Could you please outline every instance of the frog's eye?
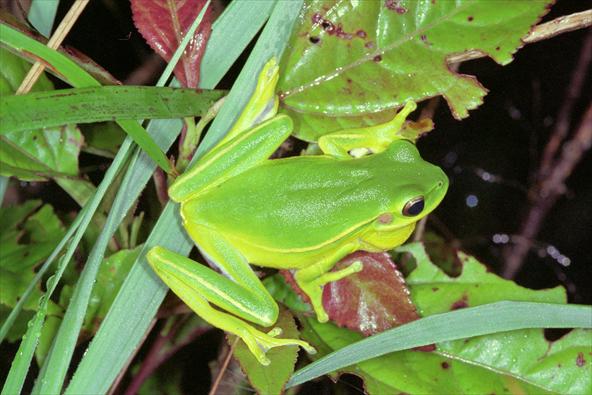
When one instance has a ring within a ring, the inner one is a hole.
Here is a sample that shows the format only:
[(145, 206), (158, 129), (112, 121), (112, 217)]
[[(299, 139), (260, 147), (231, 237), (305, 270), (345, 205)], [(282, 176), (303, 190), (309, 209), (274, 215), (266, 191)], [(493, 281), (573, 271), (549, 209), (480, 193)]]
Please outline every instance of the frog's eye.
[(423, 211), (424, 207), (424, 198), (423, 196), (420, 196), (413, 198), (406, 203), (402, 211), (403, 215), (410, 217), (412, 217), (418, 215)]

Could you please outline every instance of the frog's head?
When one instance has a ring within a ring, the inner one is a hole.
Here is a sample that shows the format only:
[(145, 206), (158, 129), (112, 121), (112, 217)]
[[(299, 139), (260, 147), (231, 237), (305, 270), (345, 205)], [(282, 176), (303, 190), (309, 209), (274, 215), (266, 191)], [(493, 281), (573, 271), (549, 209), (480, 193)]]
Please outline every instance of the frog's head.
[(443, 199), (447, 191), (449, 182), (447, 177), (441, 168), (423, 160), (414, 144), (404, 140), (399, 140), (392, 143), (385, 153), (388, 157), (392, 171), (392, 180), (389, 184), (389, 204), (388, 215), (383, 217), (386, 228), (399, 228), (411, 226), (434, 210)]

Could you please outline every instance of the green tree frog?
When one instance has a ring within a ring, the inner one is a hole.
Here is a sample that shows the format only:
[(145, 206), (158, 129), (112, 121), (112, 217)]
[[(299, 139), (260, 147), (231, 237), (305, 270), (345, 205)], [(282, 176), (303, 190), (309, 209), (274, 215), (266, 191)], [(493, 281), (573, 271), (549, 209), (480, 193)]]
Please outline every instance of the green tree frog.
[(398, 135), (407, 115), (416, 108), (411, 101), (390, 122), (376, 126), (345, 130), (324, 136), (318, 143), (325, 155), (295, 157), (273, 160), (267, 159), (292, 132), (292, 120), (284, 115), (277, 115), (278, 99), (274, 92), (279, 69), (273, 58), (261, 72), (256, 89), (247, 106), (228, 136), (171, 185), (169, 192), (171, 199), (179, 203), (184, 226), (204, 255), (219, 268), (222, 273), (159, 246), (149, 250), (147, 258), (154, 271), (187, 305), (210, 324), (240, 337), (263, 365), (270, 363), (265, 352), (271, 348), (286, 345), (299, 345), (311, 353), (315, 350), (303, 340), (279, 338), (280, 330), (276, 328), (265, 334), (250, 323), (272, 326), (278, 317), (278, 306), (249, 265), (294, 270), (295, 281), (309, 298), (319, 322), (329, 320), (322, 304), (322, 287), (363, 269), (360, 261), (343, 269), (331, 272), (334, 265), (345, 256), (358, 250), (375, 252), (389, 250), (403, 243), (411, 234), (417, 221), (432, 211), (444, 197), (448, 186), (448, 179), (440, 168), (422, 160), (414, 144)]

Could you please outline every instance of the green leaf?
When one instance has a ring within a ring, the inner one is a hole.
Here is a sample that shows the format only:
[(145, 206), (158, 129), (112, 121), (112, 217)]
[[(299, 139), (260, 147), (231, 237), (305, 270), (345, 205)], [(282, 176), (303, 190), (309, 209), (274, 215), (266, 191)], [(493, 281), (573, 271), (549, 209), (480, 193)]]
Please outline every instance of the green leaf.
[(26, 95), (0, 97), (0, 134), (22, 131), (44, 127), (54, 127), (70, 123), (88, 123), (118, 119), (166, 119), (198, 116), (207, 111), (213, 103), (224, 95), (224, 91), (208, 90), (179, 89), (167, 87), (123, 86), (106, 86), (31, 93)]
[[(234, 348), (234, 356), (240, 364), (253, 388), (260, 394), (281, 394), (285, 384), (293, 373), (299, 350), (297, 346), (290, 346), (274, 348), (268, 351), (266, 355), (271, 361), (270, 365), (264, 366), (257, 360), (247, 347), (243, 341), (239, 341)], [(280, 337), (296, 339), (301, 337), (293, 318), (289, 311), (285, 309), (281, 309), (278, 319), (274, 327), (278, 327), (282, 329)], [(228, 335), (228, 342), (231, 346), (236, 341), (236, 336)]]
[[(14, 29), (5, 24), (0, 24), (0, 42), (5, 45), (21, 53), (33, 54), (38, 57), (42, 58), (51, 68), (57, 71), (63, 76), (68, 83), (77, 88), (94, 87), (100, 86), (101, 84), (69, 58)], [(165, 155), (159, 148), (150, 135), (136, 121), (126, 120), (118, 120), (117, 122), (132, 139), (149, 154), (152, 159), (166, 172), (170, 171), (170, 165)]]
[(408, 275), (406, 280), (411, 292), (411, 296), (419, 311), (420, 315), (427, 316), (461, 308), (475, 306), (505, 300), (550, 303), (559, 303), (563, 304), (567, 302), (565, 290), (559, 286), (551, 289), (541, 290), (533, 290), (522, 287), (512, 282), (487, 271), (486, 267), (474, 258), (463, 253), (458, 254), (463, 265), (461, 275), (457, 277), (450, 277), (431, 262), (421, 244), (415, 243), (398, 248), (398, 251), (412, 253), (417, 263), (416, 269)]
[[(551, 343), (545, 340), (542, 329), (507, 330), (514, 328), (557, 327), (578, 326), (558, 316), (561, 303), (565, 303), (565, 291), (560, 288), (538, 291), (527, 289), (487, 272), (484, 266), (473, 258), (462, 254), (463, 270), (459, 277), (449, 277), (431, 262), (420, 244), (411, 244), (397, 249), (412, 253), (418, 266), (407, 278), (412, 297), (421, 313), (429, 317), (359, 342), (362, 336), (330, 324), (320, 324), (315, 319), (307, 318), (303, 337), (318, 347), (322, 355), (346, 347), (348, 348), (331, 356), (335, 364), (343, 367), (338, 371), (353, 373), (363, 378), (367, 392), (376, 394), (397, 392), (430, 394), (447, 393), (555, 393), (583, 393), (592, 390), (588, 363), (576, 363), (580, 355), (588, 355), (592, 346), (592, 331), (574, 330), (568, 336)], [(427, 344), (431, 341), (464, 338), (470, 339), (438, 342), (436, 352), (429, 353), (407, 350), (384, 355), (388, 350), (395, 351)], [(556, 303), (543, 305), (530, 304), (523, 306), (503, 303), (468, 309), (464, 308), (499, 301), (504, 299)], [(371, 353), (372, 348), (380, 351), (380, 357), (366, 360), (344, 369), (352, 362), (338, 361), (341, 358), (364, 360), (363, 352)], [(582, 312), (582, 327), (592, 327), (589, 308)], [(314, 364), (304, 369), (318, 371)], [(451, 310), (458, 310), (446, 315), (436, 315)], [(464, 318), (454, 319), (455, 314), (463, 314)], [(329, 358), (323, 360), (323, 365), (331, 363)], [(484, 333), (491, 333), (485, 336), (471, 337)], [(481, 307), (485, 313), (476, 314)], [(295, 378), (304, 373), (296, 372)], [(435, 322), (441, 318), (441, 325)]]
[(122, 284), (141, 250), (141, 246), (131, 250), (121, 250), (104, 259), (100, 266), (96, 277), (96, 281), (91, 293), (90, 300), (84, 321), (83, 328), (89, 332), (94, 333), (106, 315)]
[[(141, 152), (136, 152), (122, 182), (122, 187), (118, 192), (109, 213), (106, 223), (90, 253), (75, 289), (49, 354), (41, 369), (33, 391), (35, 393), (57, 393), (61, 392), (77, 342), (98, 270), (109, 241), (127, 212), (145, 185), (149, 177), (154, 172), (154, 167)], [(105, 175), (106, 180), (119, 156), (126, 157), (121, 152), (127, 152), (131, 143), (130, 138), (138, 142), (149, 156), (154, 159), (154, 150), (163, 155), (159, 143), (168, 148), (178, 133), (168, 133), (155, 136), (155, 141), (150, 134), (154, 131), (148, 132), (135, 121), (119, 120), (118, 124), (123, 127), (129, 135), (113, 163)], [(183, 40), (157, 82), (157, 86), (163, 86), (169, 78), (173, 67), (188, 43), (193, 31), (197, 28), (209, 2), (209, 0), (193, 22), (187, 36)], [(151, 128), (158, 130), (169, 122), (150, 122)], [(147, 137), (144, 143), (149, 142), (152, 148), (147, 150), (138, 139)], [(175, 132), (181, 129), (176, 127)]]
[[(63, 176), (69, 176), (73, 177), (78, 175), (78, 156), (82, 142), (82, 136), (79, 130), (73, 125), (68, 125), (57, 128), (52, 128), (33, 130), (28, 129), (28, 133), (9, 132), (0, 134), (0, 175), (9, 176), (14, 176), (22, 180), (45, 180), (50, 177)], [(0, 129), (4, 129), (6, 118), (10, 112), (18, 112), (18, 109), (7, 108), (4, 103), (18, 87), (28, 69), (28, 64), (16, 56), (3, 49), (0, 49), (0, 67), (2, 77), (0, 79), (0, 91), (2, 95), (0, 102)], [(44, 73), (35, 85), (33, 90), (52, 90), (53, 86)]]
[[(147, 241), (143, 251), (127, 277), (110, 311), (85, 354), (66, 391), (67, 394), (85, 392), (105, 393), (130, 356), (135, 352), (151, 322), (167, 290), (149, 268), (143, 256), (148, 249), (155, 245), (160, 245), (178, 252), (188, 254), (192, 246), (180, 224), (177, 206), (169, 203), (165, 208)], [(264, 2), (232, 2), (223, 14), (215, 25), (203, 60), (226, 56), (230, 59), (236, 59), (250, 40), (243, 36), (245, 31), (257, 33), (250, 25), (260, 25), (267, 18), (269, 9), (274, 8), (273, 16), (268, 22), (224, 105), (195, 154), (194, 159), (200, 157), (221, 139), (248, 100), (261, 67), (271, 56), (280, 54), (289, 33), (295, 12), (302, 4), (298, 2), (279, 2), (275, 4)], [(208, 78), (207, 82), (216, 85), (228, 69), (217, 68), (217, 63), (209, 61), (209, 69), (202, 68), (202, 88), (212, 88), (203, 81)], [(233, 37), (240, 36), (236, 41), (227, 40), (226, 33)], [(230, 31), (217, 31), (217, 26), (223, 26)], [(245, 15), (253, 15), (255, 21), (245, 19)], [(223, 65), (233, 64), (230, 60), (226, 60)], [(207, 77), (211, 73), (218, 78)], [(120, 328), (130, 328), (124, 332)], [(215, 54), (209, 55), (211, 49)], [(119, 352), (113, 353), (113, 348)]]
[(291, 311), (300, 312), (311, 313), (312, 309), (310, 305), (302, 300), (292, 289), (281, 274), (275, 274), (275, 275), (267, 277), (263, 280), (263, 283), (266, 288), (274, 298), (276, 300), (288, 307)]
[(26, 133), (18, 132), (10, 132), (0, 135), (0, 174), (6, 176), (14, 176), (22, 180), (31, 181), (35, 180), (40, 181), (55, 177), (63, 177), (67, 176), (74, 177), (78, 176), (78, 157), (83, 141), (81, 133), (75, 125), (66, 125), (59, 128), (53, 128), (31, 131)]
[[(41, 206), (41, 201), (31, 200), (17, 206), (0, 208), (0, 226), (3, 230), (0, 236), (0, 293), (0, 316), (3, 322), (10, 308), (14, 307), (35, 275), (35, 267), (49, 256), (54, 246), (61, 238), (66, 231), (50, 205)], [(8, 336), (9, 341), (17, 340), (26, 331), (26, 323), (31, 317), (31, 313), (22, 316)], [(38, 287), (33, 290), (33, 297), (28, 299), (23, 308), (28, 311), (36, 311), (38, 307), (37, 300), (44, 294)], [(51, 302), (49, 313), (54, 314), (61, 313), (61, 309)]]
[(298, 19), (299, 25), (294, 30), (291, 41), (293, 48), (283, 60), (279, 88), (284, 106), (295, 119), (296, 136), (311, 141), (348, 123), (379, 123), (392, 116), (392, 110), (403, 105), (408, 100), (420, 101), (440, 94), (445, 98), (454, 116), (459, 119), (468, 116), (468, 111), (480, 106), (487, 91), (473, 77), (455, 73), (448, 68), (447, 56), (471, 50), (483, 51), (501, 65), (509, 64), (516, 49), (522, 46), (521, 40), (546, 12), (551, 1), (473, 0), (445, 1), (421, 0), (346, 1), (332, 0), (309, 0)]
[(83, 134), (85, 143), (81, 150), (89, 153), (110, 158), (114, 157), (126, 136), (119, 126), (113, 122), (103, 122), (80, 126)]

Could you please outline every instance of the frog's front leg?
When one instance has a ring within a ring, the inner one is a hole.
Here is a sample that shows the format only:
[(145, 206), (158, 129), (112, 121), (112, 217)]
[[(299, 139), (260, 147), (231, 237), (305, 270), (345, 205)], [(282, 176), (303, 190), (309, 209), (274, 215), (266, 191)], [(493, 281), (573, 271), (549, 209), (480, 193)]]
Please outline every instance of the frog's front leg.
[(327, 134), (321, 137), (318, 142), (319, 146), (324, 153), (336, 157), (347, 158), (382, 152), (395, 140), (403, 138), (400, 133), (407, 116), (417, 108), (416, 103), (412, 101), (408, 101), (392, 120), (388, 122), (372, 126), (348, 129)]
[(355, 251), (355, 245), (346, 244), (333, 253), (312, 265), (298, 270), (294, 275), (295, 281), (304, 293), (310, 298), (310, 302), (317, 316), (318, 322), (328, 322), (328, 316), (322, 304), (322, 294), (323, 286), (330, 282), (337, 281), (352, 274), (359, 272), (363, 269), (363, 265), (361, 261), (355, 261), (346, 268), (333, 272), (329, 272), (337, 262), (349, 254)]
[[(217, 264), (228, 278), (203, 265), (183, 256), (159, 247), (153, 248), (147, 255), (148, 261), (159, 276), (191, 309), (206, 321), (216, 327), (240, 337), (260, 362), (265, 365), (269, 364), (269, 360), (265, 355), (267, 350), (276, 347), (288, 345), (299, 345), (311, 353), (316, 351), (308, 343), (295, 339), (281, 339), (276, 337), (281, 331), (277, 328), (267, 333), (258, 330), (244, 320), (265, 326), (273, 325), (277, 320), (278, 306), (253, 271), (244, 257), (225, 240), (210, 229), (192, 225), (190, 234), (194, 236), (203, 252)], [(210, 303), (219, 307), (225, 311), (214, 309)]]

